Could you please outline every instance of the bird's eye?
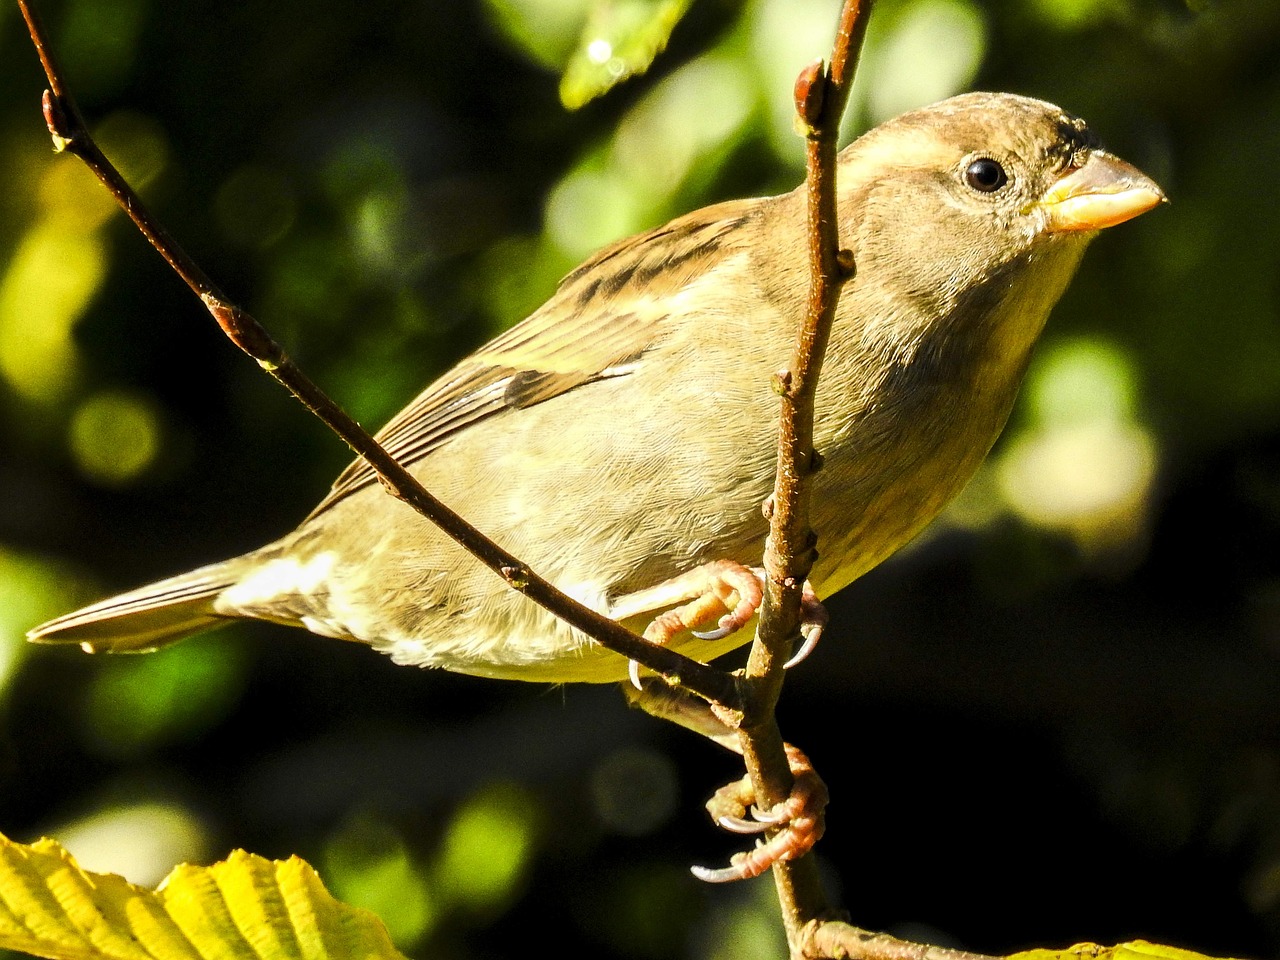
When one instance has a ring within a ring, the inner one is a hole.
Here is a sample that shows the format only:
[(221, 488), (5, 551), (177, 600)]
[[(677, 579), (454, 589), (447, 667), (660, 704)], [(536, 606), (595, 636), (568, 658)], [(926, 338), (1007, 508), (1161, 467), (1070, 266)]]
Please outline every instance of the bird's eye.
[(980, 158), (972, 162), (965, 170), (964, 179), (967, 185), (974, 190), (985, 193), (991, 193), (997, 191), (1007, 183), (1008, 177), (1002, 165), (998, 162), (989, 158)]

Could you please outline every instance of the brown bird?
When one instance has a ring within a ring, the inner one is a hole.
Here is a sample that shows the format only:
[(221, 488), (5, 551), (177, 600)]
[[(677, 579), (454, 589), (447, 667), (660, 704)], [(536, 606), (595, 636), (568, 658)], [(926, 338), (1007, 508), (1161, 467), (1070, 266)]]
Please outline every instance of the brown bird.
[[(685, 630), (700, 618), (680, 619), (652, 635), (704, 661), (746, 642), (754, 582), (768, 528), (760, 510), (773, 485), (777, 402), (769, 380), (788, 361), (807, 293), (805, 193), (801, 188), (785, 195), (713, 205), (603, 249), (565, 278), (547, 304), (434, 382), (379, 432), (380, 440), (434, 493), (560, 588), (590, 606), (641, 628), (660, 611), (706, 591), (721, 598), (722, 627), (703, 640)], [(1035, 341), (1096, 231), (1141, 214), (1165, 199), (1155, 182), (1100, 148), (1084, 122), (1043, 101), (977, 92), (898, 116), (844, 149), (838, 167), (840, 237), (858, 266), (841, 299), (817, 399), (815, 440), (824, 461), (811, 502), (820, 553), (810, 581), (817, 597), (827, 597), (884, 560), (919, 533), (970, 479), (1006, 422)], [(533, 605), (381, 488), (364, 462), (355, 462), (297, 530), (258, 550), (94, 604), (31, 630), (32, 640), (77, 643), (92, 651), (143, 651), (238, 618), (269, 620), (371, 645), (401, 662), (485, 676), (538, 681), (611, 681), (627, 676), (628, 663)]]

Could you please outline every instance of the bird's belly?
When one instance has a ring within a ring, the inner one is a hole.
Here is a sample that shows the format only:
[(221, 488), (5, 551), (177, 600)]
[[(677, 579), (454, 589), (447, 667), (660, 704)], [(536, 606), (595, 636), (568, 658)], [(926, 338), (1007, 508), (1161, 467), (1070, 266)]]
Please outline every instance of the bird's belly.
[[(761, 564), (766, 524), (759, 509), (772, 481), (772, 431), (763, 431), (751, 450), (710, 448), (705, 435), (659, 446), (651, 466), (623, 486), (570, 472), (587, 469), (597, 458), (566, 459), (550, 450), (543, 454), (532, 439), (515, 444), (509, 436), (500, 455), (495, 444), (462, 451), (447, 464), (467, 463), (467, 470), (436, 470), (423, 478), (448, 501), (459, 501), (466, 483), (501, 492), (474, 508), (477, 525), (574, 598), (603, 613), (612, 599), (659, 583), (711, 560), (732, 559), (752, 567)], [(626, 678), (627, 663), (518, 593), (406, 507), (401, 518), (378, 529), (378, 544), (368, 543), (369, 531), (358, 519), (340, 525), (349, 539), (331, 544), (358, 573), (332, 579), (324, 603), (328, 617), (345, 607), (360, 611), (364, 621), (349, 633), (404, 663), (488, 677), (550, 682), (606, 682)], [(884, 560), (920, 532), (968, 481), (1001, 427), (1008, 405), (958, 401), (945, 390), (914, 390), (911, 400), (864, 419), (848, 434), (836, 437), (819, 426), (817, 441), (826, 464), (818, 474), (811, 509), (820, 554), (811, 578), (819, 596), (829, 596)], [(703, 662), (751, 640), (751, 627), (714, 644), (682, 634), (677, 649)], [(330, 512), (360, 515), (381, 492), (372, 488), (334, 506)], [(570, 503), (560, 493), (566, 488), (580, 491)], [(626, 624), (639, 633), (644, 622)]]

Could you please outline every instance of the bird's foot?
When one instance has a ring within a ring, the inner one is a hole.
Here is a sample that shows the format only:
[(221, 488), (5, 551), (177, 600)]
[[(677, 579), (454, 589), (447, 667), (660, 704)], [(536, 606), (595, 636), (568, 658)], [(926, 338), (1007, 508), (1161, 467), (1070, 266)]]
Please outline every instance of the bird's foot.
[[(666, 593), (666, 601), (670, 603), (689, 601), (656, 617), (646, 629), (643, 636), (648, 642), (665, 645), (681, 632), (688, 630), (703, 640), (720, 640), (743, 628), (756, 613), (763, 599), (763, 569), (747, 567), (734, 561), (721, 560), (708, 563), (659, 585), (653, 590)], [(719, 613), (716, 629), (700, 631), (693, 629), (708, 622)]]
[[(728, 560), (720, 560), (705, 564), (653, 587), (618, 598), (611, 606), (609, 613), (615, 620), (624, 620), (642, 613), (669, 608), (652, 619), (642, 634), (645, 640), (658, 645), (667, 645), (680, 633), (688, 631), (703, 639), (720, 639), (744, 627), (755, 614), (763, 598), (763, 570)], [(639, 664), (634, 660), (629, 663), (629, 676), (634, 687), (640, 689)], [(717, 617), (717, 628), (703, 633), (695, 629)]]
[(707, 804), (708, 811), (719, 826), (734, 833), (750, 834), (777, 831), (751, 850), (735, 854), (725, 868), (692, 867), (695, 877), (708, 882), (719, 883), (757, 877), (778, 862), (798, 858), (811, 849), (825, 831), (824, 811), (828, 801), (827, 788), (804, 753), (788, 743), (786, 751), (794, 781), (789, 797), (765, 811), (755, 807), (755, 792), (748, 777), (720, 788)]
[[(757, 613), (763, 598), (764, 570), (728, 560), (721, 560), (708, 563), (653, 587), (618, 598), (609, 609), (613, 619), (624, 620), (641, 613), (671, 607), (653, 619), (642, 634), (645, 640), (658, 645), (666, 645), (685, 630), (701, 639), (711, 641), (722, 639), (744, 628)], [(806, 658), (817, 644), (828, 619), (827, 612), (807, 581), (803, 591), (800, 630), (803, 642), (786, 664), (789, 668)], [(639, 665), (633, 660), (628, 667), (632, 682), (638, 689)], [(704, 631), (696, 629), (717, 617), (715, 628)]]

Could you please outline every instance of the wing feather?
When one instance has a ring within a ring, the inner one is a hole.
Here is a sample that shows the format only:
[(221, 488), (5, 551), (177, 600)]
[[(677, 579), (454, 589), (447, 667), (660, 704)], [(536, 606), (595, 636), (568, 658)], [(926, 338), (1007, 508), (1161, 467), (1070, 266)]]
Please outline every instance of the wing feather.
[[(390, 454), (405, 466), (417, 461), (466, 428), (506, 410), (530, 407), (602, 378), (628, 375), (664, 333), (665, 300), (718, 262), (731, 231), (754, 213), (756, 201), (731, 201), (699, 211), (602, 249), (565, 277), (550, 300), (522, 322), (510, 328), (433, 383), (382, 428), (376, 436)], [(346, 467), (312, 517), (376, 478), (373, 470), (361, 458)]]

